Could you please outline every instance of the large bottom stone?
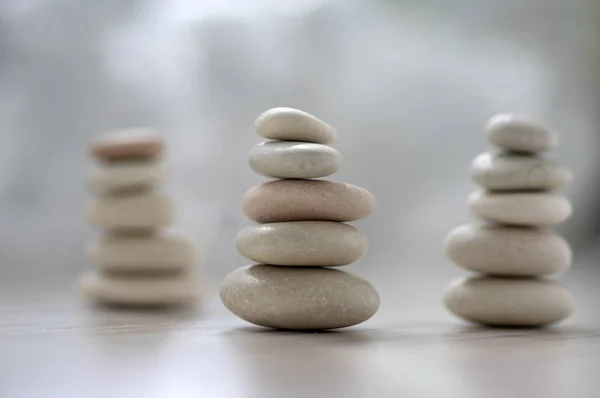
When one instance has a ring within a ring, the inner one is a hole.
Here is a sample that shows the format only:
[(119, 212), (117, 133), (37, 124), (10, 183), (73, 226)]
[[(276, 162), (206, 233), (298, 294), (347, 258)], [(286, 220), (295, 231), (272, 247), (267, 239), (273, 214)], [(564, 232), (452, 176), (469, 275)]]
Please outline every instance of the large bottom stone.
[(256, 325), (278, 329), (309, 330), (335, 329), (357, 325), (371, 318), (379, 308), (379, 296), (373, 286), (363, 279), (343, 271), (323, 268), (297, 268), (272, 266), (261, 264), (256, 264), (237, 269), (226, 276), (222, 284), (220, 293), (223, 304), (237, 316)]
[(545, 279), (529, 278), (499, 278), (477, 276), (459, 280), (452, 284), (444, 297), (445, 305), (453, 314), (472, 322), (492, 326), (532, 327), (548, 325), (563, 320), (573, 313), (575, 305), (572, 297), (569, 291), (557, 282)]

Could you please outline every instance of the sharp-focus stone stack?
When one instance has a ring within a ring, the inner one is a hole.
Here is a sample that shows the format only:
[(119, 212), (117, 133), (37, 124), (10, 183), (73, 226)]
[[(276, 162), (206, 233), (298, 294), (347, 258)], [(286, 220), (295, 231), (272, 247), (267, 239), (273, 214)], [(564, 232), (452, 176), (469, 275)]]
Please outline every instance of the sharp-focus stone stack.
[(89, 185), (99, 196), (88, 211), (88, 217), (95, 226), (104, 230), (104, 234), (90, 244), (90, 257), (97, 270), (81, 279), (81, 288), (84, 295), (96, 302), (112, 305), (141, 306), (163, 306), (183, 304), (194, 301), (199, 296), (199, 282), (192, 269), (197, 259), (195, 246), (182, 236), (163, 230), (173, 221), (174, 211), (172, 201), (158, 190), (165, 177), (161, 158), (165, 145), (163, 140), (151, 131), (138, 129), (119, 131), (107, 134), (94, 141), (91, 147), (91, 152), (98, 162), (89, 177)]
[(492, 118), (486, 127), (488, 139), (499, 151), (480, 155), (474, 159), (471, 169), (471, 176), (484, 190), (472, 194), (468, 201), (471, 212), (486, 222), (485, 224), (471, 224), (458, 227), (449, 234), (446, 241), (446, 253), (453, 262), (466, 269), (481, 274), (455, 282), (445, 295), (445, 304), (452, 313), (469, 321), (492, 326), (541, 326), (557, 322), (569, 316), (574, 311), (574, 303), (569, 291), (558, 283), (544, 277), (568, 271), (572, 258), (572, 251), (565, 239), (545, 228), (564, 222), (572, 212), (570, 201), (555, 191), (567, 186), (572, 181), (572, 174), (568, 169), (541, 155), (558, 144), (558, 136), (532, 121), (510, 115), (499, 115)]
[(283, 329), (310, 330), (342, 328), (361, 323), (373, 316), (379, 307), (379, 296), (373, 287), (363, 279), (343, 271), (326, 268), (346, 265), (356, 261), (367, 251), (367, 238), (361, 231), (344, 223), (367, 217), (374, 210), (375, 198), (365, 189), (349, 184), (313, 179), (331, 175), (340, 169), (342, 161), (340, 153), (328, 145), (336, 139), (337, 132), (330, 126), (305, 112), (288, 108), (276, 108), (263, 113), (255, 122), (256, 131), (261, 136), (270, 140), (256, 145), (251, 151), (249, 157), (250, 166), (261, 175), (280, 179), (253, 187), (243, 197), (243, 210), (247, 216), (260, 224), (243, 229), (236, 238), (237, 249), (244, 256), (259, 263), (235, 270), (225, 278), (221, 288), (221, 299), (227, 308), (242, 319), (261, 326)]

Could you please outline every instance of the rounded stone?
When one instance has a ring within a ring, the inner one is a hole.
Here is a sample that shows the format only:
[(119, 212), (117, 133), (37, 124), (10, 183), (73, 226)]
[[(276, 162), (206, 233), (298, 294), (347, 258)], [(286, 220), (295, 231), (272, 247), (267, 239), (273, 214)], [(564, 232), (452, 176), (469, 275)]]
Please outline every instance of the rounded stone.
[(475, 158), (472, 164), (470, 173), (474, 181), (483, 188), (492, 191), (513, 191), (536, 190), (555, 190), (563, 188), (569, 185), (573, 179), (573, 175), (566, 167), (546, 158), (507, 153), (483, 153)]
[(542, 227), (556, 225), (568, 219), (572, 212), (572, 206), (569, 200), (561, 195), (547, 192), (537, 193), (497, 193), (475, 192), (469, 197), (468, 204), (470, 211), (475, 215), (487, 221), (508, 225)]
[(280, 107), (268, 110), (259, 116), (255, 122), (255, 130), (262, 137), (275, 140), (311, 142), (322, 144), (329, 144), (334, 142), (337, 137), (337, 131), (326, 123), (307, 113), (297, 109)]
[(319, 180), (280, 180), (257, 185), (246, 192), (242, 201), (242, 207), (245, 214), (251, 219), (260, 223), (292, 221), (330, 221), (349, 222), (367, 217), (375, 210), (376, 200), (370, 192), (360, 187), (354, 185), (336, 182)]
[(338, 151), (331, 147), (324, 145), (304, 142), (284, 141), (267, 141), (254, 146), (250, 152), (249, 157), (249, 163), (252, 169), (258, 173), (268, 177), (281, 178), (314, 178), (325, 177), (335, 173), (340, 169), (342, 162), (342, 156)]
[(91, 153), (100, 160), (119, 160), (128, 158), (151, 157), (156, 157), (162, 154), (165, 148), (165, 142), (157, 133), (150, 129), (139, 128), (135, 129), (121, 130), (106, 133), (94, 139), (91, 145)]
[(146, 160), (142, 161), (129, 161), (114, 163), (106, 163), (98, 165), (92, 170), (89, 176), (88, 183), (91, 189), (98, 193), (108, 193), (108, 192), (151, 187), (160, 185), (165, 179), (166, 172), (162, 163), (151, 160)]
[(172, 233), (162, 232), (157, 234), (141, 235), (131, 235), (107, 234), (99, 238), (91, 245), (90, 256), (94, 264), (101, 270), (107, 272), (157, 272), (179, 271), (191, 267), (199, 256), (194, 245), (185, 237)]
[(550, 280), (531, 278), (498, 278), (477, 276), (459, 280), (452, 284), (446, 293), (444, 299), (445, 304), (449, 311), (458, 316), (472, 322), (492, 326), (519, 327), (533, 327), (547, 325), (558, 322), (566, 318), (574, 312), (575, 304), (570, 292), (564, 287), (558, 283)]
[(572, 260), (572, 252), (568, 243), (560, 236), (547, 231), (535, 229), (487, 225), (468, 224), (457, 227), (446, 237), (445, 250), (449, 259), (458, 265), (468, 270), (485, 274), (511, 276), (533, 276), (563, 273), (568, 270)]
[(236, 246), (239, 253), (254, 261), (267, 264), (286, 266), (342, 266), (355, 262), (366, 253), (368, 245), (367, 237), (360, 231), (353, 227), (342, 223), (321, 221), (297, 221), (265, 224), (247, 227), (238, 233), (236, 240)]
[(255, 264), (235, 270), (225, 277), (220, 292), (222, 303), (235, 315), (253, 324), (271, 328), (297, 330), (313, 330), (334, 329), (353, 326), (366, 321), (376, 313), (379, 307), (380, 299), (374, 287), (363, 279), (349, 273), (338, 270), (322, 268), (303, 269)]
[(488, 122), (485, 128), (489, 141), (494, 145), (500, 148), (510, 151), (531, 153), (547, 151), (557, 146), (559, 140), (557, 134), (550, 131), (538, 123), (532, 120), (523, 117), (510, 114), (500, 114), (491, 118)]
[(88, 211), (88, 217), (97, 227), (102, 228), (116, 230), (143, 230), (154, 229), (167, 226), (171, 223), (174, 217), (174, 207), (172, 202), (168, 197), (151, 191), (149, 192), (142, 191), (131, 194), (123, 195), (101, 196), (92, 204)]
[(102, 304), (124, 306), (169, 306), (193, 303), (201, 296), (201, 284), (199, 278), (193, 275), (183, 274), (168, 277), (162, 276), (144, 276), (146, 277), (90, 273), (81, 279), (79, 287), (82, 294), (92, 300)]

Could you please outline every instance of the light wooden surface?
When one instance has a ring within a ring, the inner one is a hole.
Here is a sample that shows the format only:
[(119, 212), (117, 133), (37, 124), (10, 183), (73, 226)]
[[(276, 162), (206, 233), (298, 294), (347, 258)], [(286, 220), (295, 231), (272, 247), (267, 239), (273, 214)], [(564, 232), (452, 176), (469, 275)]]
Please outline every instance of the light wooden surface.
[(363, 326), (344, 331), (306, 334), (272, 331), (251, 326), (235, 318), (224, 310), (214, 292), (196, 309), (157, 313), (107, 310), (86, 305), (63, 284), (46, 291), (19, 294), (17, 289), (4, 290), (0, 303), (0, 397), (217, 397), (221, 398), (340, 397), (544, 397), (594, 397), (600, 392), (600, 330), (594, 304), (598, 296), (594, 288), (597, 277), (575, 273), (570, 285), (578, 286), (577, 301), (583, 301), (578, 316), (562, 325), (547, 330), (488, 330), (467, 326), (449, 317), (440, 317), (444, 312), (442, 308), (420, 311), (418, 317), (406, 317), (419, 302), (386, 298), (382, 312)]

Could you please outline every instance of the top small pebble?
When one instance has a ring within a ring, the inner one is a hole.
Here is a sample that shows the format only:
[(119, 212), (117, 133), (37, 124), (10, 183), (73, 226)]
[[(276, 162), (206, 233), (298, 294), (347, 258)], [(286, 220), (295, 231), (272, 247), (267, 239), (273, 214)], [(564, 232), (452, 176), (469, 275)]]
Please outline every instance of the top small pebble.
[(330, 144), (336, 141), (337, 135), (337, 131), (326, 123), (311, 115), (303, 111), (291, 108), (273, 108), (260, 115), (255, 122), (255, 130), (261, 136), (270, 139), (277, 140), (294, 141), (311, 142), (321, 144)]
[(131, 129), (129, 130), (121, 130), (107, 133), (95, 139), (91, 145), (91, 151), (94, 156), (100, 160), (105, 160), (109, 161), (141, 157), (157, 157), (161, 155), (166, 147), (164, 141), (160, 136), (150, 129)]
[(502, 149), (513, 152), (530, 153), (544, 152), (550, 150), (558, 145), (558, 135), (550, 131), (536, 122), (519, 116), (508, 114), (499, 114), (491, 118), (486, 125), (486, 133), (489, 140), (492, 144)]

